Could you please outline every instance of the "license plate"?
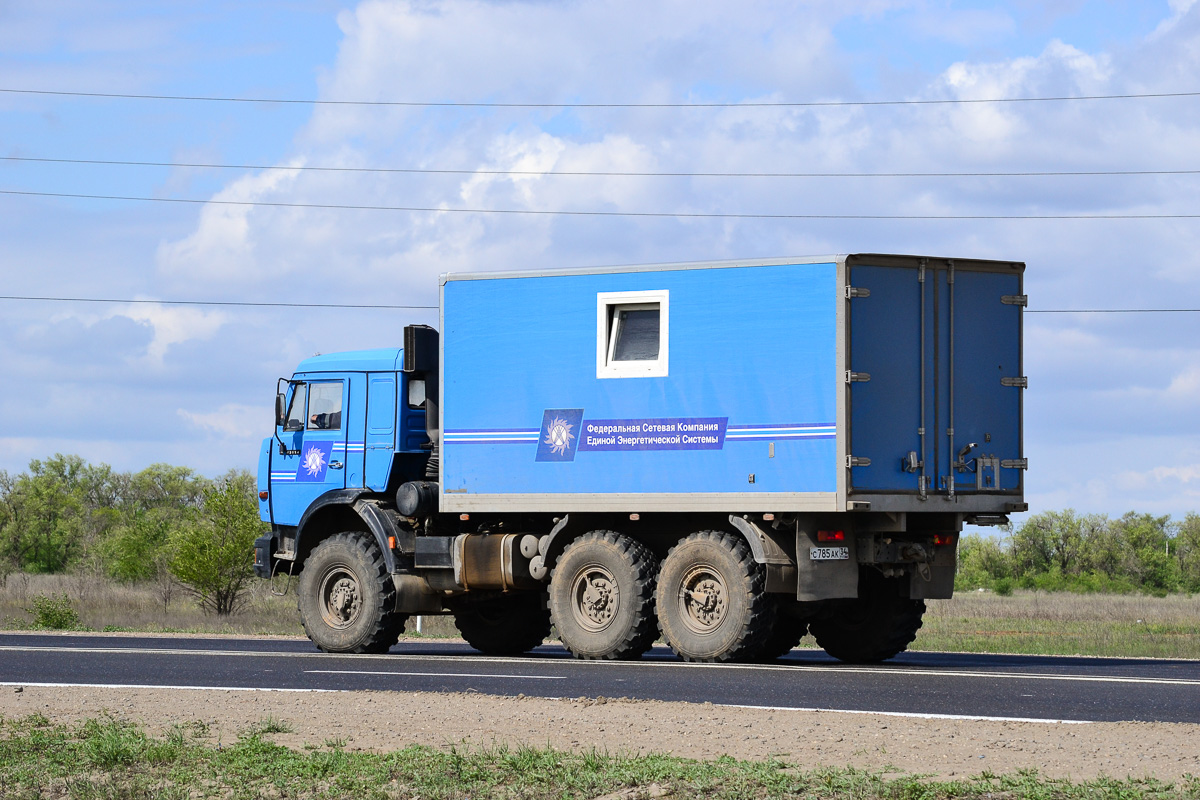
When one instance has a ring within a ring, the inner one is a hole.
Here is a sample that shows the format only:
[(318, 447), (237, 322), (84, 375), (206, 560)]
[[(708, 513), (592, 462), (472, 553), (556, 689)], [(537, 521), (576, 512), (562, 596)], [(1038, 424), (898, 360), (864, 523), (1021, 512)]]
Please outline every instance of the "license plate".
[(835, 560), (849, 560), (849, 547), (816, 547), (810, 549), (810, 561)]

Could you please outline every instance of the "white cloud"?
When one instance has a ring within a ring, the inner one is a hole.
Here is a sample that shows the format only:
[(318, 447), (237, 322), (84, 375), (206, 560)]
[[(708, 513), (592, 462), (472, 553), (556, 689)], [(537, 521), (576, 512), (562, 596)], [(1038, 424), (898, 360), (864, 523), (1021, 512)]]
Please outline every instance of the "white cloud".
[(173, 346), (195, 340), (210, 339), (227, 320), (227, 313), (219, 311), (206, 311), (193, 308), (147, 304), (126, 305), (108, 314), (106, 318), (124, 317), (141, 323), (152, 329), (153, 333), (145, 352), (145, 359), (151, 363), (161, 365), (169, 349)]
[(270, 412), (263, 407), (231, 403), (227, 403), (212, 411), (192, 411), (181, 408), (177, 410), (179, 416), (195, 427), (218, 438), (226, 438), (238, 440), (259, 439), (269, 430), (272, 423)]
[[(204, 205), (196, 230), (181, 241), (159, 245), (158, 262), (162, 271), (194, 284), (226, 283), (261, 275), (265, 265), (256, 255), (255, 237), (251, 235), (251, 217), (273, 217), (267, 224), (286, 229), (289, 217), (295, 217), (286, 210), (264, 209), (253, 207), (254, 202), (277, 200), (296, 182), (296, 170), (276, 169), (240, 178), (214, 196), (214, 202)], [(281, 166), (292, 167), (303, 166), (303, 159), (294, 159)]]
[(1172, 30), (1191, 10), (1196, 4), (1198, 0), (1168, 0), (1168, 5), (1172, 12), (1171, 16), (1161, 22), (1151, 37), (1154, 38), (1165, 34)]

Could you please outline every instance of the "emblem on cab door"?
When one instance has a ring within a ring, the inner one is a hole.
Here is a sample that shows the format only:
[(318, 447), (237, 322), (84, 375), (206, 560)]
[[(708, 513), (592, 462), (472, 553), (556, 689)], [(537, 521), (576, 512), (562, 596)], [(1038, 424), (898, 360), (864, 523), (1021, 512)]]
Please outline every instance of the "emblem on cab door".
[(324, 482), (327, 473), (333, 442), (314, 442), (304, 445), (300, 459), (300, 463), (297, 469), (296, 482)]

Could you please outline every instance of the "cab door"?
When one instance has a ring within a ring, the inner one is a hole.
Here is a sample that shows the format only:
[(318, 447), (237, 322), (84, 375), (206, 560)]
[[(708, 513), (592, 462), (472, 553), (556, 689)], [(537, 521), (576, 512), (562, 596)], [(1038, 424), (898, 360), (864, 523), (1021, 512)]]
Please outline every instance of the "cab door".
[(364, 485), (376, 491), (382, 491), (387, 488), (395, 448), (396, 408), (396, 373), (370, 373), (368, 377), (365, 448)]
[(329, 491), (346, 488), (346, 474), (349, 376), (322, 374), (311, 378), (299, 376), (290, 383), (286, 399), (285, 423), (275, 431), (288, 452), (281, 455), (278, 443), (272, 453), (270, 494), (273, 524), (293, 526), (298, 524), (304, 512), (316, 498)]

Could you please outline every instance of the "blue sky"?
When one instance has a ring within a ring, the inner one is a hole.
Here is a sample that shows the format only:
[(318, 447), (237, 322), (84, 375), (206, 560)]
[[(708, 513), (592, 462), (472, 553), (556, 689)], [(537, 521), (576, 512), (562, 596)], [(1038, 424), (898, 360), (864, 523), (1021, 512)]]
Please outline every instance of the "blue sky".
[[(243, 165), (257, 168), (135, 167), (0, 161), (0, 189), (183, 199), (460, 207), (740, 213), (1195, 214), (1199, 176), (769, 179), (494, 176), (485, 170), (956, 172), (1200, 169), (1200, 98), (945, 106), (676, 109), (454, 109), (82, 98), (0, 92), (0, 156)], [(0, 89), (295, 99), (614, 103), (930, 99), (1200, 91), (1200, 10), (1189, 0), (1167, 2), (875, 0), (732, 4), (720, 2), (257, 2), (103, 3), (0, 0)], [(1025, 260), (1031, 308), (1200, 307), (1200, 220), (795, 221), (568, 218), (271, 208), (0, 195), (0, 294), (162, 299), (433, 304), (439, 272), (882, 251)], [(33, 459), (65, 451), (132, 470), (160, 460), (215, 473), (253, 465), (258, 441), (269, 429), (274, 381), (311, 353), (397, 343), (406, 322), (435, 322), (428, 312), (0, 302), (1, 470), (20, 471)], [(1028, 497), (1035, 510), (1067, 507), (1116, 514), (1132, 509), (1179, 515), (1200, 508), (1200, 315), (1030, 315), (1026, 316)], [(281, 171), (282, 165), (459, 169), (452, 175)]]

